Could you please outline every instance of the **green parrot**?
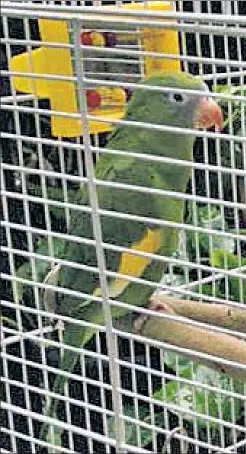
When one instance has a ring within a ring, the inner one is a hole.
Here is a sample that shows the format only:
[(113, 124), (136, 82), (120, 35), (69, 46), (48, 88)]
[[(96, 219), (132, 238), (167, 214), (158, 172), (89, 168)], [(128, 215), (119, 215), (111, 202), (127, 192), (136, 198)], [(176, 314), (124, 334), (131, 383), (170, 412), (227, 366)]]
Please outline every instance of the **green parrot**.
[[(112, 212), (112, 216), (104, 214), (100, 216), (103, 242), (112, 246), (116, 245), (132, 250), (167, 256), (171, 256), (178, 246), (178, 230), (171, 227), (164, 227), (136, 220), (114, 217), (114, 212), (153, 218), (178, 223), (183, 223), (184, 201), (179, 198), (162, 196), (149, 192), (150, 188), (185, 193), (191, 174), (191, 168), (170, 163), (139, 159), (135, 157), (103, 153), (96, 165), (95, 174), (96, 179), (105, 182), (121, 183), (132, 186), (128, 189), (99, 185), (97, 189), (99, 208)], [(182, 89), (181, 93), (136, 89), (127, 107), (125, 120), (183, 128), (208, 128), (213, 126), (222, 127), (223, 119), (221, 111), (217, 104), (208, 94), (208, 90), (201, 78), (180, 72), (172, 74), (161, 74), (140, 82), (149, 86)], [(127, 308), (116, 304), (118, 300), (133, 306), (147, 306), (151, 295), (154, 290), (152, 286), (131, 282), (132, 277), (159, 283), (165, 270), (164, 262), (126, 252), (122, 253), (111, 249), (104, 249), (107, 271), (119, 273), (130, 279), (114, 276), (107, 279), (110, 298), (116, 301), (111, 307), (113, 321), (128, 314)], [(194, 136), (127, 125), (118, 125), (109, 137), (106, 148), (188, 161), (192, 161)], [(84, 269), (66, 266), (62, 266), (59, 273), (59, 285), (68, 289), (82, 292), (89, 295), (100, 296), (99, 274), (94, 271), (97, 264), (96, 250), (95, 245), (67, 240), (63, 259), (95, 268), (92, 273)], [(58, 296), (58, 313), (100, 325), (105, 325), (101, 301), (87, 300), (64, 294)], [(70, 235), (93, 240), (92, 214), (74, 210), (71, 216)], [(91, 328), (70, 324), (65, 326), (64, 344), (82, 348), (91, 338), (95, 331)], [(72, 371), (78, 357), (76, 353), (65, 350), (61, 362), (60, 369), (67, 372)], [(55, 380), (53, 389), (55, 393), (62, 394), (66, 377), (58, 375)], [(57, 408), (57, 400), (52, 399), (45, 415), (55, 417)], [(88, 191), (85, 187), (81, 200), (81, 204), (90, 206)], [(186, 89), (204, 91), (204, 97), (187, 94)], [(132, 184), (146, 189), (146, 192), (135, 192)], [(41, 438), (46, 438), (48, 427), (44, 425)]]

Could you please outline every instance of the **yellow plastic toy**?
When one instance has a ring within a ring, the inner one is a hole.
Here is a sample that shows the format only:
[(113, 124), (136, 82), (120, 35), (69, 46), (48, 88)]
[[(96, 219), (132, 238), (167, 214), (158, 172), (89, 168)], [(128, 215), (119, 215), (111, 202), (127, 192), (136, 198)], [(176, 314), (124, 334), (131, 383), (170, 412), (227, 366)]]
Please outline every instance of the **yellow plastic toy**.
[[(63, 76), (72, 77), (74, 73), (70, 49), (50, 47), (41, 47), (30, 52), (15, 56), (11, 60), (10, 67), (11, 71), (21, 73), (13, 77), (13, 84), (17, 91), (34, 95), (41, 99), (50, 99), (50, 107), (52, 111), (73, 114), (79, 112), (77, 100), (76, 85), (73, 81), (53, 80), (43, 77), (32, 77), (31, 74), (39, 75)], [(125, 97), (122, 89), (105, 89), (103, 99), (109, 99), (112, 106), (104, 110), (102, 101), (102, 107), (91, 110), (92, 116), (102, 116), (110, 121), (107, 124), (94, 121), (90, 122), (90, 134), (109, 132), (112, 128), (111, 119), (120, 119), (124, 116), (125, 108)], [(143, 28), (140, 36), (142, 47), (145, 51), (179, 55), (178, 31), (174, 30), (167, 30)], [(70, 41), (67, 22), (41, 19), (38, 21), (41, 40), (45, 42), (60, 43), (69, 43)], [(83, 125), (80, 120), (75, 118), (58, 116), (54, 114), (51, 118), (51, 125), (52, 135), (58, 137), (77, 137), (82, 135)], [(157, 72), (174, 71), (181, 71), (179, 60), (157, 59), (145, 57), (145, 76), (150, 76)], [(147, 6), (143, 4), (131, 4), (123, 5), (123, 8), (138, 9), (138, 10), (146, 8), (159, 11), (173, 11), (173, 6), (169, 1), (155, 2), (149, 2)], [(97, 90), (102, 92), (103, 88)], [(21, 75), (26, 73), (26, 77)]]

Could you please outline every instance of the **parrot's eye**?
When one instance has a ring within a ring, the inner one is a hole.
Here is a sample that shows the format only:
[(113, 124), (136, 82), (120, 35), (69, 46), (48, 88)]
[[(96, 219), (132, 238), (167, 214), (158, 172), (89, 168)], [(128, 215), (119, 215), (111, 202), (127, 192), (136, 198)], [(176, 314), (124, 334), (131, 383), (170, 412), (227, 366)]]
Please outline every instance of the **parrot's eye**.
[(175, 103), (182, 104), (186, 103), (188, 98), (187, 97), (186, 95), (178, 93), (170, 93), (169, 96), (170, 101)]

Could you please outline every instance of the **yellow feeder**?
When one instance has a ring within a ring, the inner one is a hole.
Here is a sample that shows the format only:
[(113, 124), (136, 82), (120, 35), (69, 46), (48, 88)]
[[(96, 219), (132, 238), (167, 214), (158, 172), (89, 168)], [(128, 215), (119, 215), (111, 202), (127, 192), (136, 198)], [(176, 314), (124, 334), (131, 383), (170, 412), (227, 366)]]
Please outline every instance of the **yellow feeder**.
[[(79, 112), (77, 100), (76, 85), (73, 81), (67, 81), (51, 80), (44, 77), (45, 75), (70, 77), (74, 75), (72, 60), (72, 53), (70, 49), (40, 47), (30, 52), (15, 56), (11, 59), (10, 66), (11, 71), (22, 73), (31, 73), (44, 76), (42, 78), (18, 75), (13, 77), (13, 83), (16, 90), (24, 93), (33, 94), (41, 99), (49, 99), (51, 109), (56, 112), (62, 112), (73, 114)], [(144, 28), (140, 34), (143, 51), (179, 55), (178, 31)], [(48, 20), (40, 19), (38, 21), (41, 40), (45, 42), (62, 43), (70, 43), (67, 21)], [(51, 120), (52, 135), (58, 137), (77, 137), (82, 135), (83, 124), (77, 119), (52, 115)], [(145, 73), (147, 77), (156, 73), (181, 70), (179, 60), (158, 59), (145, 57)], [(109, 121), (123, 118), (126, 107), (119, 102), (119, 92), (111, 90), (115, 93), (116, 98), (111, 101), (115, 105), (106, 109), (97, 108), (91, 112), (94, 116), (102, 116)], [(169, 1), (156, 2), (149, 2), (147, 6), (143, 4), (133, 4), (123, 5), (123, 8), (136, 10), (147, 9), (159, 11), (172, 11), (173, 7)], [(112, 128), (112, 124), (90, 121), (90, 134), (109, 132)], [(97, 19), (96, 12), (93, 18)], [(110, 16), (106, 19), (110, 21)]]
[[(59, 112), (74, 113), (78, 113), (77, 97), (74, 82), (66, 81), (51, 80), (44, 77), (45, 75), (62, 76), (74, 76), (70, 49), (40, 47), (34, 50), (30, 53), (25, 53), (15, 56), (11, 60), (11, 71), (16, 71), (24, 73), (33, 73), (44, 76), (41, 78), (24, 77), (20, 76), (13, 78), (15, 89), (21, 92), (33, 94), (39, 98), (44, 99), (49, 99), (51, 110)], [(69, 43), (69, 36), (67, 22), (63, 21), (43, 20), (38, 21), (41, 39), (46, 42), (63, 43)], [(57, 116), (51, 116), (51, 128), (53, 136), (62, 137), (75, 137), (81, 135), (81, 121), (72, 118)]]
[[(174, 30), (143, 28), (141, 31), (141, 38), (143, 50), (149, 52), (153, 52), (174, 55), (179, 55), (179, 43), (178, 32)], [(152, 57), (146, 57), (144, 62), (145, 66), (145, 75), (148, 77), (156, 73), (167, 72), (175, 72), (181, 70), (180, 63), (178, 60), (154, 58)], [(124, 5), (127, 9), (142, 10), (151, 9), (149, 10), (162, 12), (173, 11), (173, 7), (171, 2), (165, 1), (159, 2), (151, 1), (147, 5), (141, 4), (134, 4)]]

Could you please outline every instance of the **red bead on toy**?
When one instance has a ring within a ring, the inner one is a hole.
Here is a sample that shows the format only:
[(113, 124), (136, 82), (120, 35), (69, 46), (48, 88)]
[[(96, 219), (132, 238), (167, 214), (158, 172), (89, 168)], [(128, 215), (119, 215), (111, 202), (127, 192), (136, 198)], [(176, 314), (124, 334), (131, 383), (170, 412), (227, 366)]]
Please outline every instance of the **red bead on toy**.
[(104, 35), (107, 48), (108, 47), (115, 47), (117, 43), (116, 36), (116, 34), (111, 32), (105, 32)]
[(91, 45), (93, 44), (92, 39), (92, 37), (91, 32), (83, 32), (82, 34), (81, 32), (80, 38), (81, 44), (86, 45)]
[(99, 93), (97, 91), (93, 90), (89, 90), (88, 92), (87, 90), (87, 103), (89, 108), (94, 109), (100, 107), (101, 103), (101, 97)]
[(127, 102), (131, 99), (133, 93), (132, 89), (129, 88), (125, 90), (126, 94), (126, 98)]

